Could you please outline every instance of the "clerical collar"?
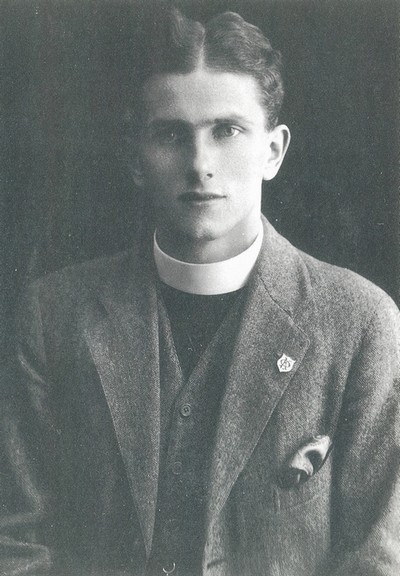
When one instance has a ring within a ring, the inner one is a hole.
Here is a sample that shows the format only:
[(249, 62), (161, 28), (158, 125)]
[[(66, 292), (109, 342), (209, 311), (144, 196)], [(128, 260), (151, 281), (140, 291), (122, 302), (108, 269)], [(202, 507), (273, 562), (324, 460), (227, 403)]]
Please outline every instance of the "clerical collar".
[(263, 238), (263, 227), (261, 221), (258, 235), (250, 247), (235, 257), (218, 262), (197, 264), (184, 262), (176, 259), (163, 252), (158, 245), (155, 232), (153, 249), (155, 262), (159, 277), (167, 285), (178, 290), (188, 293), (202, 295), (215, 295), (229, 293), (240, 289), (246, 284), (259, 254)]

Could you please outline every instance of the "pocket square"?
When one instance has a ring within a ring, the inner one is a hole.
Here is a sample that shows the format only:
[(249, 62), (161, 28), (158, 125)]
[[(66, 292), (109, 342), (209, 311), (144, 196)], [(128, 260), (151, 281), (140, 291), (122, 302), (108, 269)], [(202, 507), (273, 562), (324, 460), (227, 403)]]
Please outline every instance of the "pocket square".
[(295, 454), (285, 466), (285, 468), (280, 475), (280, 483), (281, 487), (288, 489), (305, 482), (317, 472), (321, 468), (329, 454), (332, 444), (330, 437), (325, 435), (312, 437), (312, 440), (297, 450)]

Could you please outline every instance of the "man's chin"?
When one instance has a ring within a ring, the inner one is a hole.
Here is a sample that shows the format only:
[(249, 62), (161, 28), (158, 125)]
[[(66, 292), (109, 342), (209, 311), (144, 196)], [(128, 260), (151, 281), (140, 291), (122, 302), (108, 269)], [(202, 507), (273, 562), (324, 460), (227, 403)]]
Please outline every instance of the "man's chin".
[(209, 225), (201, 225), (193, 224), (182, 225), (173, 229), (172, 227), (164, 226), (157, 228), (157, 239), (160, 246), (163, 250), (171, 255), (176, 254), (185, 255), (185, 260), (192, 254), (198, 257), (203, 253), (213, 252), (221, 240), (223, 244), (224, 233), (221, 227)]
[(181, 242), (192, 243), (197, 243), (210, 242), (218, 239), (224, 236), (225, 227), (221, 225), (221, 220), (219, 217), (216, 221), (211, 218), (182, 218), (177, 222), (168, 224), (166, 221), (162, 222), (160, 227), (158, 227), (164, 236)]
[(205, 223), (203, 224), (197, 224), (195, 225), (182, 227), (180, 235), (182, 239), (189, 243), (199, 244), (216, 241), (224, 237), (224, 231), (222, 230), (220, 225), (214, 225), (211, 223)]

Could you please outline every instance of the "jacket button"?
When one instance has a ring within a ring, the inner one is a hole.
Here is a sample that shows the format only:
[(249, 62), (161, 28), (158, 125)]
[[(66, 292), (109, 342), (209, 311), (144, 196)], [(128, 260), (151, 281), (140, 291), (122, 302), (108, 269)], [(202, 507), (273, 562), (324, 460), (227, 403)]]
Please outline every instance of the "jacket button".
[(173, 562), (168, 565), (163, 567), (162, 568), (162, 572), (167, 575), (172, 574), (175, 570), (176, 566), (175, 562)]
[(191, 415), (192, 410), (190, 404), (183, 404), (180, 409), (180, 413), (183, 417), (187, 417)]
[(179, 461), (175, 461), (177, 462), (174, 462), (172, 469), (173, 474), (178, 475), (180, 475), (182, 472), (182, 463)]

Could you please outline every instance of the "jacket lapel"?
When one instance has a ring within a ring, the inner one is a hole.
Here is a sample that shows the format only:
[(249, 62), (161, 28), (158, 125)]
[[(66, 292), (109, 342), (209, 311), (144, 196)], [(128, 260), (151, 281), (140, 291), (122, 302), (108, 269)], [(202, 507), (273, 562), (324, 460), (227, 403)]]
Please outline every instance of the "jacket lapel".
[[(248, 287), (249, 292), (242, 318), (241, 326), (234, 350), (232, 366), (229, 374), (227, 387), (222, 403), (211, 472), (211, 479), (208, 506), (208, 519), (209, 525), (222, 509), (236, 480), (243, 469), (256, 446), (272, 414), (294, 375), (299, 368), (308, 348), (309, 340), (295, 319), (310, 307), (307, 275), (295, 250), (265, 222), (264, 242), (257, 267)], [(279, 372), (277, 362), (283, 354), (296, 361), (289, 372)]]
[(112, 418), (122, 457), (126, 468), (140, 523), (147, 552), (149, 555), (153, 535), (157, 497), (160, 423), (157, 295), (149, 261), (144, 258), (137, 262), (135, 280), (130, 269), (132, 262), (125, 262), (125, 266), (97, 291), (97, 295), (103, 306), (103, 314), (96, 312), (86, 325), (85, 336), (102, 385)]

